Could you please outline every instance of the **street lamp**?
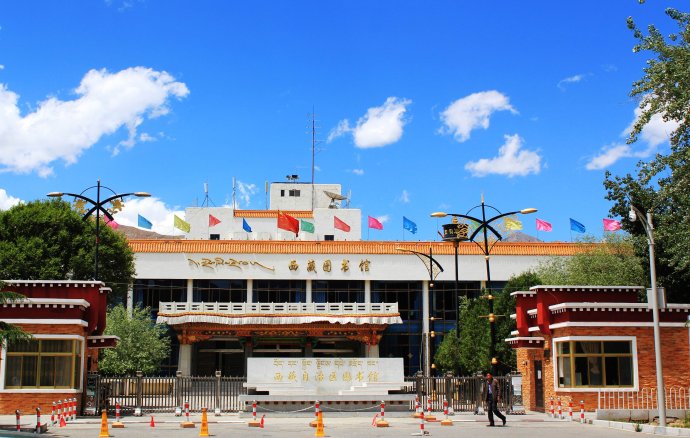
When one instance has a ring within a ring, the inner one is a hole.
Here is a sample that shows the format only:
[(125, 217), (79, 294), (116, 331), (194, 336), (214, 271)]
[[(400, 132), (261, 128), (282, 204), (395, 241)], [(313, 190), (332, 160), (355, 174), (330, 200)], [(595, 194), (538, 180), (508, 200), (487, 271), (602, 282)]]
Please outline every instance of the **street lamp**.
[(642, 225), (647, 235), (649, 250), (650, 265), (651, 287), (651, 302), (653, 318), (653, 329), (655, 356), (657, 388), (657, 401), (659, 413), (659, 425), (664, 428), (666, 424), (665, 389), (663, 378), (661, 349), (660, 338), (660, 328), (658, 298), (657, 292), (654, 243), (653, 230), (654, 230), (651, 212), (647, 211), (646, 217), (633, 205), (631, 200), (629, 215), (630, 222), (634, 222), (639, 218)]
[[(429, 309), (433, 309), (432, 302), (432, 295), (430, 290), (434, 287), (433, 281), (444, 270), (438, 261), (433, 258), (432, 247), (429, 248), (429, 254), (422, 253), (417, 251), (406, 249), (407, 248), (396, 247), (396, 251), (407, 252), (416, 255), (426, 267), (429, 274), (429, 289), (428, 293), (429, 299), (427, 300)], [(434, 323), (434, 319), (433, 315), (430, 319), (430, 327), (428, 337), (424, 331), (424, 323), (422, 323), (421, 330), (422, 340), (426, 340), (423, 356), (425, 356), (424, 365), (424, 371), (426, 376), (431, 376), (431, 370), (436, 368), (435, 364), (431, 363), (432, 353), (432, 344), (435, 338)]]
[[(492, 372), (495, 365), (494, 357), (495, 353), (495, 318), (493, 306), (493, 296), (491, 292), (490, 261), (490, 253), (495, 243), (503, 239), (502, 235), (491, 224), (498, 219), (515, 214), (529, 214), (534, 213), (538, 210), (534, 208), (526, 208), (521, 210), (502, 213), (494, 207), (486, 204), (482, 195), (481, 204), (470, 209), (466, 214), (462, 214), (441, 212), (435, 212), (430, 215), (433, 217), (440, 218), (448, 216), (470, 220), (477, 224), (477, 228), (467, 238), (467, 240), (474, 242), (481, 250), (485, 257), (485, 262), (487, 278), (487, 282), (489, 305), (490, 341), (490, 356), (492, 364)], [(444, 240), (449, 240), (453, 241), (456, 249), (455, 253), (456, 259), (456, 285), (457, 283), (457, 260), (458, 256), (457, 252), (458, 238), (447, 237), (446, 226), (444, 228)], [(468, 214), (477, 208), (481, 208), (481, 218), (475, 217)], [(459, 333), (459, 313), (457, 291), (456, 292), (456, 311), (458, 315), (456, 332)], [(498, 214), (487, 219), (486, 212), (487, 207), (492, 209)], [(488, 241), (488, 233), (490, 232), (495, 236), (496, 241), (490, 245)], [(483, 235), (483, 245), (475, 240), (480, 231)]]
[[(79, 194), (63, 192), (51, 192), (46, 195), (49, 197), (61, 197), (64, 195), (71, 196), (80, 199), (93, 205), (83, 216), (84, 221), (96, 211), (96, 229), (95, 252), (95, 259), (94, 280), (99, 280), (99, 249), (100, 227), (100, 216), (102, 212), (110, 221), (114, 220), (113, 215), (106, 209), (102, 206), (112, 201), (121, 199), (127, 196), (146, 197), (151, 195), (146, 192), (136, 192), (120, 194), (116, 194), (113, 190), (108, 187), (101, 185), (100, 179), (97, 179), (97, 185), (89, 187)], [(97, 197), (95, 201), (83, 195), (83, 193), (93, 188), (97, 188)], [(101, 200), (101, 188), (105, 188), (114, 194), (108, 198)]]

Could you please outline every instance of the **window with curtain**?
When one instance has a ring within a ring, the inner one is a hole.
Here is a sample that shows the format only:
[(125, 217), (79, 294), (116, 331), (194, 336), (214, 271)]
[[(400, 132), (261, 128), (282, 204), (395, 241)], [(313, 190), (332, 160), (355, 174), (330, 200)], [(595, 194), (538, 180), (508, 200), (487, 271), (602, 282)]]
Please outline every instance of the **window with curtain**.
[(5, 369), (5, 389), (52, 388), (57, 389), (80, 388), (82, 342), (78, 340), (44, 339), (33, 339), (27, 342), (19, 342), (7, 345), (7, 351)]
[(632, 340), (611, 340), (601, 341), (593, 339), (585, 340), (557, 342), (557, 357), (558, 386), (566, 388), (585, 387), (634, 387), (634, 375), (632, 349)]

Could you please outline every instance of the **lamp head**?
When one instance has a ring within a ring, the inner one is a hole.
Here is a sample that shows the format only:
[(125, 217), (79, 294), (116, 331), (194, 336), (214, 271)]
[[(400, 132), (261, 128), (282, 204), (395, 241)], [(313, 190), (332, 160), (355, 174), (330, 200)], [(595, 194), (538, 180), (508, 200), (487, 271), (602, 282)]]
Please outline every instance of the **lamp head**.
[(145, 192), (136, 192), (133, 194), (137, 197), (150, 197), (151, 195), (149, 193)]
[(519, 212), (522, 214), (529, 214), (537, 212), (537, 209), (535, 208), (525, 208), (527, 209), (523, 209)]
[(635, 222), (637, 218), (637, 214), (636, 213), (632, 207), (632, 204), (628, 215), (629, 219), (631, 222)]
[(51, 192), (46, 195), (49, 197), (59, 197), (63, 196), (63, 192)]
[(429, 216), (439, 218), (446, 217), (448, 214), (444, 212), (435, 212), (433, 213)]

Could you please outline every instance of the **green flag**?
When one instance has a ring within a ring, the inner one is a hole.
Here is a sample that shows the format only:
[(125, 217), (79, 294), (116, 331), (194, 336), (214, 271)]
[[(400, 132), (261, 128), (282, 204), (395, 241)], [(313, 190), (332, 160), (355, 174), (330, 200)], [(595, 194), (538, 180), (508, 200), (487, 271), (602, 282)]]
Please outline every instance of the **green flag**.
[(302, 231), (310, 233), (314, 233), (315, 229), (314, 224), (310, 222), (306, 221), (302, 219), (300, 227)]
[(180, 218), (176, 215), (174, 215), (174, 227), (179, 229), (184, 232), (189, 233), (191, 228), (189, 223)]

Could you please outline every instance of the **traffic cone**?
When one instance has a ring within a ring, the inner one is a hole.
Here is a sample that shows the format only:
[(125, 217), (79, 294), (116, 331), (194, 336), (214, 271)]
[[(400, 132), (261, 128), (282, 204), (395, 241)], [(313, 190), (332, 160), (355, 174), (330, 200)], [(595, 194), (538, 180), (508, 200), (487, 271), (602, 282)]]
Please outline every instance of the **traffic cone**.
[(264, 428), (264, 419), (265, 415), (266, 414), (262, 415), (260, 422), (260, 428)]
[(315, 437), (325, 437), (324, 427), (323, 420), (323, 416), (322, 412), (319, 412), (318, 415), (317, 426), (316, 430)]
[(109, 436), (108, 426), (107, 413), (105, 409), (102, 410), (101, 427), (99, 435), (99, 438), (104, 437), (109, 437), (110, 435)]
[(151, 427), (155, 427), (155, 424), (153, 415), (151, 415), (150, 426)]
[(65, 427), (67, 424), (65, 420), (64, 416), (60, 415), (59, 426), (60, 427)]
[(207, 410), (206, 408), (202, 408), (202, 417), (200, 431), (199, 436), (202, 437), (207, 437), (209, 436), (208, 425), (207, 414)]

